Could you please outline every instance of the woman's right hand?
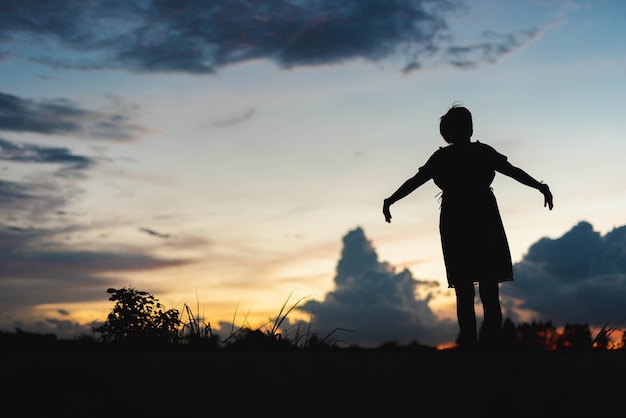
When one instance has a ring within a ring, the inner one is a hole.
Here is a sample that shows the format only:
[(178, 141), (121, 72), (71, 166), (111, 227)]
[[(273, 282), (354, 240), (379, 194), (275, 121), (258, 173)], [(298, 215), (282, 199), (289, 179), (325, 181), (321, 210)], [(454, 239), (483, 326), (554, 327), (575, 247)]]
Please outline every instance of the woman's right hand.
[(383, 208), (383, 213), (385, 217), (385, 221), (388, 223), (390, 223), (392, 217), (390, 211), (390, 206), (391, 204), (388, 199), (384, 199)]

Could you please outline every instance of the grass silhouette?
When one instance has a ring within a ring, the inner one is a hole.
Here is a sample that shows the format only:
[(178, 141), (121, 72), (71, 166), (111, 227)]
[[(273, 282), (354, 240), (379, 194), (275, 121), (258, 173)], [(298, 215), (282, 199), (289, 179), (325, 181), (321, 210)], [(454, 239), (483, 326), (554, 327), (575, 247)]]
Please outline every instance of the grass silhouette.
[[(280, 308), (275, 318), (255, 328), (251, 327), (247, 319), (247, 314), (244, 318), (243, 325), (235, 328), (237, 308), (234, 313), (229, 335), (223, 340), (218, 342), (218, 345), (230, 348), (261, 349), (273, 348), (296, 349), (303, 349), (318, 348), (326, 346), (336, 346), (342, 341), (330, 339), (338, 331), (352, 332), (343, 328), (335, 328), (329, 334), (322, 338), (311, 331), (313, 320), (312, 316), (306, 324), (299, 322), (286, 330), (282, 328), (290, 313), (303, 301), (312, 297), (305, 295), (290, 305), (288, 304), (294, 293), (292, 291)], [(192, 330), (199, 329), (194, 316), (190, 311), (188, 305), (185, 305), (189, 320), (183, 327)], [(215, 334), (204, 332), (203, 338), (215, 338)], [(290, 337), (289, 332), (293, 329), (294, 335)]]

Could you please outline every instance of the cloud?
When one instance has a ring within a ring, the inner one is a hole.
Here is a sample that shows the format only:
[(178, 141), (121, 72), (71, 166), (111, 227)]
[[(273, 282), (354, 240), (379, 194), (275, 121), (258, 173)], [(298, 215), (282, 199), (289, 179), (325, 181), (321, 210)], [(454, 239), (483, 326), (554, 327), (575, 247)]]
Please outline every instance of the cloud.
[[(125, 286), (123, 273), (131, 272), (152, 271), (190, 264), (193, 260), (179, 258), (175, 259), (165, 259), (151, 256), (138, 251), (89, 251), (66, 248), (59, 244), (45, 246), (43, 242), (54, 242), (54, 237), (59, 231), (52, 229), (36, 229), (10, 228), (0, 225), (0, 302), (2, 316), (13, 317), (12, 312), (28, 312), (35, 307), (44, 304), (58, 304), (78, 302), (102, 302), (105, 288)], [(15, 322), (12, 326), (26, 327), (26, 322)], [(67, 316), (68, 312), (57, 311), (60, 316)], [(38, 326), (50, 325), (48, 319)]]
[[(133, 123), (123, 112), (100, 112), (83, 109), (71, 101), (62, 98), (51, 100), (45, 100), (35, 101), (0, 92), (0, 131), (29, 132), (47, 135), (72, 135), (77, 137), (116, 141), (129, 141), (136, 138), (137, 134), (147, 129)], [(127, 111), (122, 104), (117, 103), (118, 110), (125, 112)]]
[[(467, 6), (458, 1), (406, 0), (346, 0), (335, 2), (312, 0), (296, 0), (217, 2), (190, 0), (184, 2), (132, 0), (115, 2), (77, 2), (70, 0), (58, 0), (54, 2), (34, 2), (14, 1), (4, 2), (0, 22), (0, 47), (6, 56), (17, 56), (65, 68), (96, 69), (111, 68), (147, 72), (213, 73), (233, 64), (260, 59), (273, 61), (283, 68), (336, 64), (357, 59), (374, 62), (400, 58), (402, 67), (406, 72), (422, 67), (426, 62), (437, 60), (464, 67), (493, 61), (517, 48), (533, 36), (533, 28), (518, 34), (499, 34), (485, 30), (481, 41), (475, 44), (456, 44), (450, 34), (447, 18), (467, 11)], [(55, 50), (54, 56), (47, 53), (51, 49)]]
[[(451, 320), (438, 318), (429, 307), (430, 302), (440, 291), (438, 282), (415, 280), (408, 269), (398, 272), (387, 263), (379, 261), (377, 254), (361, 228), (356, 228), (345, 235), (343, 239), (344, 246), (337, 266), (335, 280), (335, 289), (327, 294), (323, 301), (309, 300), (297, 309), (312, 313), (312, 324), (319, 337), (324, 338), (336, 329), (347, 329), (354, 332), (335, 332), (331, 339), (340, 339), (348, 343), (356, 343), (362, 346), (377, 346), (384, 342), (410, 343), (416, 341), (422, 344), (433, 345), (455, 341), (458, 330), (456, 322)], [(426, 294), (425, 298), (418, 298), (416, 294)]]
[[(0, 160), (3, 164), (3, 178), (0, 182), (0, 203), (3, 209), (0, 218), (0, 287), (1, 324), (5, 326), (42, 331), (47, 329), (58, 334), (85, 329), (82, 325), (49, 317), (32, 324), (28, 318), (39, 305), (97, 301), (102, 301), (104, 289), (120, 286), (122, 273), (163, 269), (193, 262), (185, 259), (162, 259), (137, 251), (116, 252), (78, 250), (66, 247), (67, 242), (62, 241), (69, 232), (86, 228), (70, 224), (71, 220), (63, 215), (63, 208), (83, 192), (77, 185), (100, 160), (88, 156), (76, 154), (66, 147), (22, 143), (0, 138)], [(50, 136), (93, 138), (117, 141), (128, 141), (144, 129), (133, 123), (128, 113), (132, 111), (124, 101), (115, 98), (107, 111), (91, 111), (65, 99), (34, 101), (0, 92), (0, 132), (34, 133)], [(57, 311), (56, 315), (67, 316), (67, 312)], [(55, 227), (61, 220), (63, 227)]]
[[(626, 226), (618, 227), (603, 236), (594, 230), (590, 223), (582, 221), (558, 239), (542, 238), (531, 246), (522, 261), (514, 265), (515, 281), (503, 284), (500, 288), (504, 317), (512, 319), (515, 323), (528, 322), (529, 315), (535, 320), (550, 321), (557, 326), (568, 324), (587, 324), (597, 326), (626, 320)], [(310, 300), (296, 309), (311, 313), (313, 329), (322, 339), (337, 329), (347, 329), (355, 332), (335, 331), (331, 338), (373, 347), (389, 340), (404, 343), (414, 341), (431, 345), (453, 342), (458, 331), (457, 323), (448, 319), (439, 319), (428, 305), (441, 291), (438, 284), (413, 278), (409, 269), (397, 272), (387, 263), (379, 261), (375, 250), (361, 228), (356, 228), (344, 236), (342, 253), (336, 268), (335, 289), (327, 293), (322, 301)]]
[[(82, 192), (77, 186), (76, 181), (85, 178), (88, 171), (96, 165), (98, 159), (73, 153), (69, 148), (57, 146), (45, 146), (28, 143), (20, 143), (0, 137), (0, 161), (11, 163), (10, 167), (20, 166), (31, 169), (37, 167), (21, 179), (9, 178), (12, 173), (8, 165), (4, 167), (6, 179), (0, 180), (0, 200), (3, 204), (3, 218), (8, 219), (26, 219), (42, 221), (46, 217), (60, 209)], [(139, 132), (146, 132), (146, 129), (132, 122), (132, 106), (117, 98), (109, 98), (112, 102), (107, 111), (93, 111), (87, 110), (66, 99), (44, 100), (35, 101), (0, 92), (0, 131), (23, 133), (34, 133), (50, 136), (61, 136), (63, 140), (68, 136), (121, 142), (133, 140)], [(18, 168), (17, 173), (25, 171)]]
[(222, 127), (238, 125), (249, 119), (253, 116), (255, 112), (255, 108), (250, 108), (242, 114), (228, 119), (224, 119), (213, 122), (210, 126), (217, 127)]
[(168, 234), (163, 234), (148, 228), (140, 228), (139, 230), (153, 236), (160, 238), (168, 238), (171, 236)]
[[(432, 346), (455, 341), (458, 330), (456, 321), (437, 317), (428, 305), (444, 291), (437, 282), (415, 279), (409, 270), (396, 271), (390, 264), (380, 261), (373, 245), (366, 237), (362, 228), (357, 227), (343, 236), (343, 246), (334, 277), (335, 288), (327, 293), (322, 300), (307, 300), (295, 309), (311, 314), (311, 330), (323, 338), (330, 335), (330, 339), (363, 346), (378, 346), (385, 342), (409, 343), (414, 341)], [(533, 312), (536, 320), (549, 321), (558, 326), (587, 323), (592, 326), (625, 319), (626, 281), (626, 226), (618, 227), (603, 236), (594, 230), (590, 223), (583, 221), (557, 239), (543, 238), (531, 246), (522, 261), (514, 265), (515, 281), (500, 286), (504, 315), (517, 323), (522, 322), (521, 311)], [(56, 231), (0, 226), (0, 303), (3, 317), (14, 308), (26, 308), (41, 304), (53, 304), (102, 300), (103, 289), (120, 286), (120, 278), (112, 275), (125, 272), (155, 270), (188, 264), (194, 260), (176, 259), (162, 259), (136, 252), (79, 251), (41, 248), (39, 244)], [(30, 325), (20, 320), (11, 321), (12, 326), (39, 332), (64, 332), (84, 330), (84, 326), (65, 320), (49, 318)], [(229, 323), (223, 322), (220, 327), (228, 336)], [(67, 312), (58, 314), (66, 318)]]
[(468, 45), (460, 46), (451, 46), (445, 49), (444, 53), (445, 61), (456, 67), (463, 68), (470, 68), (475, 67), (478, 63), (487, 62), (492, 63), (496, 61), (501, 57), (510, 54), (515, 50), (538, 36), (538, 30), (534, 28), (515, 34), (504, 34), (491, 31), (484, 32), (477, 41)]
[(9, 168), (5, 173), (8, 180), (0, 180), (0, 199), (3, 209), (0, 219), (16, 222), (24, 222), (35, 221), (39, 224), (63, 208), (82, 192), (75, 183), (85, 177), (85, 173), (96, 164), (96, 160), (90, 157), (75, 154), (65, 147), (42, 146), (31, 144), (21, 144), (0, 138), (0, 161), (10, 162), (14, 165), (35, 166), (40, 170), (32, 170), (23, 178), (8, 179), (10, 172)]
[(59, 189), (52, 179), (43, 179), (39, 181), (32, 182), (28, 181), (8, 181), (0, 180), (0, 202), (3, 208), (0, 217), (0, 221), (11, 222), (17, 227), (22, 223), (27, 224), (32, 222), (43, 223), (52, 216), (54, 216), (71, 201), (75, 195), (80, 194), (80, 190), (70, 185), (66, 185)]
[[(604, 236), (594, 230), (590, 222), (582, 221), (558, 239), (542, 238), (531, 246), (522, 260), (514, 266), (515, 282), (501, 286), (501, 295), (505, 298), (510, 298), (508, 305), (512, 307), (510, 300), (522, 301), (516, 308), (534, 313), (537, 320), (551, 321), (558, 326), (566, 324), (587, 324), (591, 326), (602, 325), (609, 321), (617, 321), (626, 319), (626, 239), (626, 226), (615, 228)], [(513, 310), (508, 313), (514, 320), (517, 312)]]
[[(102, 243), (109, 250), (101, 249), (99, 239), (93, 239), (102, 228), (119, 228), (119, 220), (115, 219), (108, 226), (104, 221), (93, 223), (91, 218), (85, 226), (77, 222), (72, 223), (71, 214), (59, 214), (58, 227), (51, 227), (40, 219), (33, 222), (37, 227), (6, 225), (0, 220), (0, 298), (0, 330), (12, 330), (17, 327), (27, 331), (43, 333), (52, 332), (64, 338), (72, 338), (83, 333), (90, 334), (89, 324), (72, 322), (77, 313), (71, 303), (97, 306), (107, 300), (106, 288), (128, 286), (129, 279), (137, 280), (136, 276), (147, 277), (151, 289), (140, 288), (149, 291), (160, 291), (160, 280), (153, 280), (171, 269), (177, 270), (198, 261), (190, 256), (177, 255), (175, 250), (163, 256), (149, 254), (150, 247), (134, 247), (122, 242), (112, 243), (108, 238)], [(176, 243), (176, 250), (190, 248), (197, 251), (198, 246), (207, 244), (206, 237), (195, 239), (183, 236)], [(84, 243), (93, 250), (85, 250)]]
[[(15, 329), (19, 329), (23, 331), (41, 334), (53, 334), (59, 338), (66, 339), (73, 339), (80, 336), (92, 336), (91, 324), (82, 324), (68, 320), (64, 320), (53, 318), (47, 318), (32, 322), (26, 322), (22, 320), (16, 320), (13, 324), (13, 329), (7, 331), (12, 331)], [(99, 326), (99, 323), (94, 325)]]
[(84, 156), (74, 155), (69, 149), (62, 147), (46, 147), (30, 144), (20, 144), (0, 138), (0, 160), (24, 163), (48, 163), (59, 164), (66, 170), (83, 170), (89, 168), (96, 160)]

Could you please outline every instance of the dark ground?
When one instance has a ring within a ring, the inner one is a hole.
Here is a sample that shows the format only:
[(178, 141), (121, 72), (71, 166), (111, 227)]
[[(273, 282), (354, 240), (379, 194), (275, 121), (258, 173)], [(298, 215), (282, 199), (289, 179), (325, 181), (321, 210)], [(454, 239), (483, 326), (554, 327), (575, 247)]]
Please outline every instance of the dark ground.
[(468, 354), (452, 350), (410, 349), (340, 349), (322, 352), (233, 352), (219, 351), (147, 352), (76, 350), (12, 350), (3, 352), (0, 370), (3, 382), (1, 398), (4, 411), (15, 411), (9, 416), (102, 417), (152, 417), (249, 416), (410, 417), (477, 417), (484, 416), (521, 417), (626, 417), (623, 404), (626, 351), (620, 350), (579, 353), (550, 351)]

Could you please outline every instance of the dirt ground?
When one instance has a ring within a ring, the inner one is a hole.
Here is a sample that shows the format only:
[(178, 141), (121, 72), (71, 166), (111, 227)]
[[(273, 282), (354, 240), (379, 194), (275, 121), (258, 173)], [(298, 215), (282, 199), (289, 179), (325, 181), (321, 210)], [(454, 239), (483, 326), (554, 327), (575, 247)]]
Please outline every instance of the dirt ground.
[(256, 415), (300, 416), (473, 417), (497, 414), (508, 417), (625, 416), (622, 402), (626, 364), (626, 352), (622, 350), (580, 353), (552, 352), (464, 353), (452, 350), (392, 350), (347, 349), (327, 352), (74, 352), (52, 351), (27, 352), (21, 351), (4, 352), (0, 371), (4, 382), (1, 398), (4, 408), (22, 416), (38, 416), (45, 413), (61, 417), (146, 417), (150, 416), (185, 417), (226, 415), (234, 417)]

